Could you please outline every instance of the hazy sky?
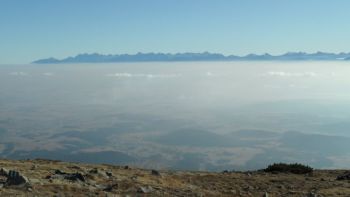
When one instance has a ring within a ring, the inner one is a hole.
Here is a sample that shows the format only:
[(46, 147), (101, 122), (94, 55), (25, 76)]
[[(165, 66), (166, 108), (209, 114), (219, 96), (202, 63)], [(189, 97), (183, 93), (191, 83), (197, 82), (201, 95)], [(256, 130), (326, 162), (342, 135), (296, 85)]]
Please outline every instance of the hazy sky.
[(350, 1), (345, 0), (181, 0), (57, 0), (0, 0), (0, 64), (11, 63), (27, 63), (39, 58), (54, 57), (61, 58), (86, 52), (96, 52), (106, 54), (146, 52), (201, 52), (206, 51), (241, 55), (249, 53), (265, 53), (279, 54), (289, 51), (304, 51), (309, 52), (322, 51), (331, 52), (350, 51), (350, 27), (348, 23), (350, 16)]

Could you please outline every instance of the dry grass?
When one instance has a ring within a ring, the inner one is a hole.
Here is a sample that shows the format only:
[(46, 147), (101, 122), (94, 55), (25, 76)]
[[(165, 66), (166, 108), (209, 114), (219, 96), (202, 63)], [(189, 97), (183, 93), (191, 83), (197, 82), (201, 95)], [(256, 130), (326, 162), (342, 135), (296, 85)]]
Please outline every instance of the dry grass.
[[(307, 196), (311, 193), (316, 193), (322, 196), (350, 196), (350, 181), (336, 181), (336, 176), (345, 172), (338, 170), (316, 170), (311, 174), (303, 175), (289, 174), (283, 173), (277, 174), (273, 174), (262, 172), (240, 173), (239, 172), (229, 173), (187, 172), (161, 171), (161, 176), (152, 175), (150, 170), (146, 170), (134, 168), (130, 169), (125, 169), (121, 166), (80, 164), (74, 163), (69, 163), (45, 160), (34, 160), (22, 161), (0, 160), (0, 167), (17, 170), (22, 174), (29, 178), (31, 189), (25, 188), (8, 187), (0, 189), (0, 196), (124, 196), (128, 195), (133, 196), (137, 195), (146, 196), (262, 196), (267, 192), (270, 196)], [(48, 175), (52, 175), (56, 169), (69, 173), (73, 173), (78, 172), (84, 175), (86, 182), (74, 182), (62, 179), (47, 178)], [(140, 187), (152, 188), (144, 193), (140, 193)], [(94, 168), (98, 168), (98, 173), (90, 173), (89, 171)], [(103, 191), (108, 185), (113, 186), (109, 191)], [(108, 177), (105, 172), (111, 172), (112, 176)]]

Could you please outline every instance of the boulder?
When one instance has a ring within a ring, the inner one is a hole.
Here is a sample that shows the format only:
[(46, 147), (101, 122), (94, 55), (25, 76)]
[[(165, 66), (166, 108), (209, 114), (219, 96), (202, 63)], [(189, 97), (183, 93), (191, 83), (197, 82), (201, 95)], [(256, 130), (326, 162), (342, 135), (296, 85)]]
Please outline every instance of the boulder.
[(77, 180), (84, 182), (85, 182), (85, 180), (84, 176), (80, 173), (68, 173), (70, 174), (65, 174), (64, 177), (64, 179), (74, 181), (79, 181)]
[(20, 185), (28, 183), (28, 179), (24, 176), (19, 173), (19, 172), (12, 170), (10, 170), (7, 177), (6, 185)]
[(60, 170), (55, 170), (55, 175), (49, 177), (52, 178), (61, 178), (72, 181), (80, 181), (85, 182), (85, 180), (84, 176), (80, 173), (76, 172), (77, 173), (69, 173), (63, 172)]

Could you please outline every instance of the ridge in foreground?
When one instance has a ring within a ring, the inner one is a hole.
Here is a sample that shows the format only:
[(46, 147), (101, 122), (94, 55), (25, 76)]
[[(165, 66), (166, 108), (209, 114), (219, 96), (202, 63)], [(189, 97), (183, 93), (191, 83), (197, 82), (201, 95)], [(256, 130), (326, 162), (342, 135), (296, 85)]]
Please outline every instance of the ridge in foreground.
[(279, 173), (268, 173), (263, 171), (241, 172), (233, 172), (225, 171), (220, 173), (210, 172), (166, 171), (161, 171), (132, 168), (128, 166), (116, 166), (104, 164), (98, 165), (62, 162), (58, 161), (40, 159), (19, 161), (9, 160), (0, 160), (0, 196), (119, 196), (133, 196), (137, 195), (146, 196), (270, 196), (349, 196), (350, 192), (350, 183), (348, 179), (350, 175), (343, 170), (315, 170), (311, 173), (305, 174)]

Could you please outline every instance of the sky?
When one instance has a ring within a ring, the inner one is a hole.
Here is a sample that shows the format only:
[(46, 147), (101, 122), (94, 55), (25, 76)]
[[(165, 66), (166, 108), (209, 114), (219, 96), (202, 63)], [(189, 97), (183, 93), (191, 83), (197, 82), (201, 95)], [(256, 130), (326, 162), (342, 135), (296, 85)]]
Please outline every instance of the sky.
[(37, 59), (50, 57), (63, 58), (81, 53), (121, 54), (126, 53), (133, 54), (139, 52), (202, 52), (207, 51), (217, 53), (241, 55), (252, 53), (260, 54), (264, 53), (277, 54), (293, 51), (315, 52), (319, 51), (330, 52), (350, 52), (350, 25), (348, 25), (350, 1), (345, 0), (222, 0), (76, 0), (0, 0), (0, 64), (20, 64), (29, 63)]

